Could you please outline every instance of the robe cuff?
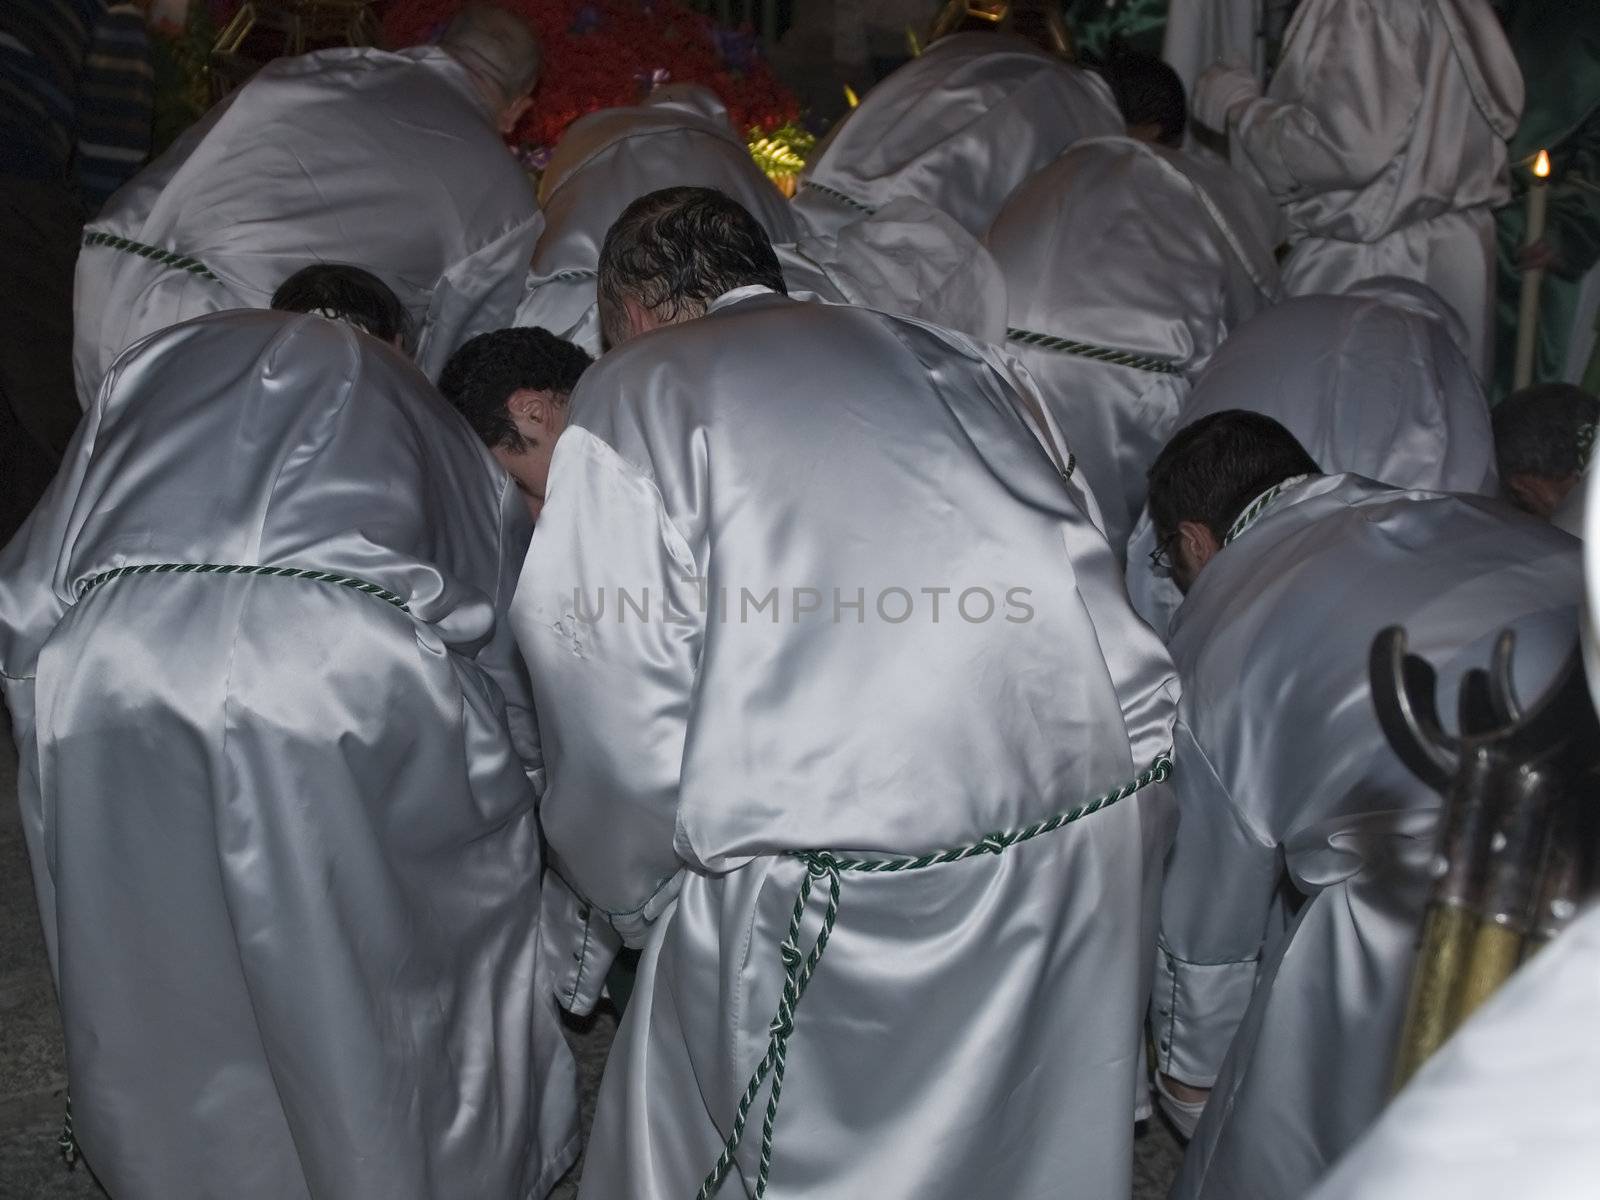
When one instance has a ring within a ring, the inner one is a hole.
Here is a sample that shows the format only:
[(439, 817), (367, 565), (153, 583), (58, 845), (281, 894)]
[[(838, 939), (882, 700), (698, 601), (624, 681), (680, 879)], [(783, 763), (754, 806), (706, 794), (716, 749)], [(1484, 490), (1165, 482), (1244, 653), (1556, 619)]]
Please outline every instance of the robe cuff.
[(559, 1006), (577, 1016), (589, 1015), (598, 1003), (608, 972), (621, 946), (621, 939), (604, 912), (579, 897), (556, 871), (546, 871), (541, 899), (540, 927), (542, 948), (554, 976), (554, 991)]
[(1212, 1087), (1253, 993), (1258, 969), (1257, 957), (1236, 962), (1196, 963), (1177, 957), (1164, 942), (1158, 945), (1151, 1005), (1151, 1019), (1159, 1071), (1193, 1087)]

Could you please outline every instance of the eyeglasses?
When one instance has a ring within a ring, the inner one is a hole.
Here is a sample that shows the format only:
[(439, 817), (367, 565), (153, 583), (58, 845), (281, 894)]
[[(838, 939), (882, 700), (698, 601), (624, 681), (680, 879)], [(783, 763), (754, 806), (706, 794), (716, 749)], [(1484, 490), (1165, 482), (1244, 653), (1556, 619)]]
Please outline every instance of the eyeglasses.
[(1159, 540), (1154, 550), (1149, 553), (1149, 559), (1152, 568), (1157, 574), (1169, 576), (1173, 574), (1174, 566), (1171, 555), (1173, 549), (1179, 537), (1179, 533), (1174, 531)]

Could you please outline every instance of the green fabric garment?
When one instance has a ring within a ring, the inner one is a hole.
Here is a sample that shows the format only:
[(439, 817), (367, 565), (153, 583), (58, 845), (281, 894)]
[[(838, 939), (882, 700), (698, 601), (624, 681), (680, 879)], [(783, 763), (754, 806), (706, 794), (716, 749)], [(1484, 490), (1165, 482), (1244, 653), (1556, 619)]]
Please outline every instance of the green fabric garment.
[(1582, 276), (1600, 260), (1600, 3), (1573, 4), (1570, 0), (1521, 0), (1506, 16), (1507, 34), (1525, 78), (1527, 97), (1522, 123), (1510, 145), (1514, 199), (1497, 214), (1499, 273), (1497, 304), (1498, 335), (1494, 399), (1506, 396), (1511, 384), (1522, 279), (1515, 262), (1524, 238), (1531, 162), (1541, 148), (1550, 150), (1552, 161), (1544, 239), (1559, 260), (1543, 281), (1534, 382), (1560, 379), (1574, 327)]

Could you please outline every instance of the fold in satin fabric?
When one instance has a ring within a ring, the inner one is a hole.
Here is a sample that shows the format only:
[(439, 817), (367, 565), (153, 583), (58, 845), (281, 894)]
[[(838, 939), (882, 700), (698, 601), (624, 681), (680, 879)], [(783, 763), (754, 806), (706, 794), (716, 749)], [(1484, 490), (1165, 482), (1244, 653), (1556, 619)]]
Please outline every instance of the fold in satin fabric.
[[(575, 1080), (537, 934), (541, 856), (533, 790), (541, 767), (528, 682), (504, 618), (530, 524), (518, 494), (466, 425), (408, 360), (373, 339), (318, 317), (244, 311), (202, 318), (154, 335), (119, 360), (48, 495), (0, 559), (0, 663), (19, 748), (23, 821), (63, 1016), (76, 1135), (98, 1175), (119, 1199), (223, 1194), (249, 1198), (542, 1197), (577, 1152)], [(355, 576), (399, 596), (411, 612), (329, 583), (257, 576), (184, 574), (121, 576), (82, 594), (85, 581), (116, 567), (151, 563), (270, 564)]]
[(1146, 471), (1166, 439), (1188, 387), (1187, 374), (1203, 365), (1232, 327), (1268, 303), (1276, 292), (1275, 226), (1271, 203), (1224, 166), (1209, 167), (1192, 157), (1118, 136), (1082, 140), (1016, 190), (985, 238), (1005, 278), (1011, 328), (1153, 358), (1170, 369), (1154, 371), (1013, 341), (1011, 348), (1026, 365), (1048, 403), (1100, 504), (1109, 541), (1120, 558), (1146, 493)]
[[(783, 852), (806, 847), (902, 855), (957, 845), (1073, 807), (1131, 778), (1169, 745), (1174, 698), (1165, 652), (1125, 604), (1113, 556), (1087, 516), (1087, 493), (1060, 475), (1067, 454), (1025, 379), (991, 350), (932, 326), (854, 308), (795, 302), (754, 288), (729, 294), (706, 318), (643, 336), (603, 358), (579, 386), (513, 612), (533, 673), (550, 773), (544, 827), (562, 873), (644, 949), (637, 985), (605, 1076), (582, 1187), (584, 1197), (692, 1195), (714, 1162), (768, 1034), (784, 974), (779, 950), (804, 866)], [(1153, 951), (1153, 883), (1171, 834), (1165, 788), (1158, 784), (1082, 821), (999, 855), (900, 875), (849, 877), (831, 943), (796, 1019), (767, 1196), (1053, 1197), (1069, 1173), (1088, 1195), (1128, 1193), (1133, 1111), (1141, 1099), (1139, 1005)], [(754, 1179), (759, 1136), (750, 1136), (724, 1195)]]
[(1499, 1200), (1510, 1195), (1540, 1200), (1580, 1200), (1591, 1195), (1600, 1172), (1600, 1091), (1594, 1084), (1600, 1069), (1600, 1042), (1594, 1036), (1594, 1016), (1600, 993), (1600, 908), (1593, 908), (1527, 964), (1437, 1052), (1390, 1106), (1381, 1119), (1317, 1187), (1309, 1200), (1397, 1200), (1424, 1195), (1446, 1195), (1462, 1200)]
[(1286, 294), (1338, 292), (1375, 275), (1401, 275), (1430, 285), (1459, 313), (1467, 335), (1463, 348), (1481, 379), (1486, 376), (1491, 351), (1494, 254), (1491, 209), (1508, 199), (1506, 140), (1514, 131), (1524, 98), (1520, 70), (1486, 0), (1304, 0), (1286, 33), (1283, 52), (1266, 95), (1234, 104), (1227, 121), (1234, 164), (1254, 176), (1286, 207), (1293, 247), (1282, 274)]
[(87, 409), (117, 354), (148, 333), (205, 313), (232, 308), (267, 308), (275, 288), (298, 269), (321, 262), (351, 263), (373, 272), (394, 290), (418, 329), (418, 365), (435, 378), (450, 353), (471, 335), (508, 325), (527, 279), (527, 263), (542, 224), (529, 181), (505, 147), (464, 69), (437, 47), (392, 53), (369, 49), (335, 49), (274, 61), (211, 112), (112, 198), (85, 233), (108, 233), (198, 260), (217, 278), (207, 279), (107, 245), (88, 245), (80, 252), (75, 287), (75, 365), (80, 403)]
[[(1392, 278), (1369, 281), (1350, 295), (1294, 297), (1267, 309), (1230, 334), (1182, 404), (1172, 433), (1223, 410), (1242, 409), (1270, 416), (1285, 426), (1325, 472), (1356, 474), (1401, 488), (1495, 495), (1498, 490), (1488, 406), (1470, 366), (1450, 334), (1454, 317), (1434, 292), (1412, 281)], [(1148, 558), (1157, 540), (1147, 509), (1139, 514), (1128, 548), (1128, 588), (1135, 607), (1158, 631), (1166, 630), (1182, 598), (1170, 579), (1155, 575)]]
[(604, 238), (611, 225), (635, 199), (661, 188), (680, 186), (712, 187), (725, 193), (748, 209), (776, 244), (794, 240), (798, 226), (785, 198), (759, 170), (723, 112), (719, 116), (706, 89), (679, 88), (639, 106), (603, 110), (579, 119), (564, 134), (542, 179), (540, 197), (547, 223), (534, 252), (528, 287), (513, 321), (518, 327), (540, 326), (598, 355), (603, 348), (596, 301), (596, 271)]
[[(1577, 541), (1489, 499), (1390, 489), (1352, 475), (1316, 476), (1278, 495), (1258, 521), (1207, 564), (1177, 614), (1170, 645), (1183, 685), (1176, 753), (1180, 827), (1163, 891), (1160, 947), (1152, 1002), (1159, 1070), (1212, 1091), (1176, 1185), (1173, 1197), (1260, 1200), (1302, 1195), (1378, 1113), (1386, 1095), (1420, 918), (1439, 797), (1403, 768), (1379, 727), (1370, 699), (1368, 660), (1372, 639), (1389, 625), (1404, 625), (1411, 649), (1438, 669), (1441, 711), (1450, 711), (1463, 672), (1485, 664), (1500, 630), (1515, 629), (1517, 694), (1539, 696), (1574, 645), (1582, 592)], [(1285, 881), (1308, 900), (1288, 936), (1269, 941), (1275, 891)]]
[(794, 207), (812, 233), (825, 236), (903, 196), (917, 198), (947, 213), (975, 236), (982, 236), (1014, 188), (1080, 138), (1123, 132), (1124, 122), (1108, 85), (1097, 74), (1067, 64), (1013, 34), (967, 33), (942, 38), (879, 84), (823, 139), (804, 171)]
[(918, 199), (903, 197), (889, 202), (873, 215), (841, 226), (836, 234), (803, 237), (797, 244), (775, 246), (790, 295), (808, 293), (833, 302), (859, 305), (936, 324), (992, 344), (1004, 343), (1006, 324), (1006, 287), (998, 265), (983, 244), (946, 214)]

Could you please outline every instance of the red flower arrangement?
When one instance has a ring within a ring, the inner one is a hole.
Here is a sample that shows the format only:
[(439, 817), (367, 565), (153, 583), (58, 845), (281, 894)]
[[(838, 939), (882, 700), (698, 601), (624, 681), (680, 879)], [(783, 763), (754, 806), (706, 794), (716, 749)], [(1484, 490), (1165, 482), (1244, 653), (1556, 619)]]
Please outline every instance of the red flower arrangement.
[[(747, 32), (719, 29), (709, 18), (673, 0), (497, 0), (501, 5), (524, 16), (538, 33), (544, 49), (544, 67), (531, 110), (509, 139), (527, 154), (549, 150), (572, 121), (597, 109), (637, 103), (652, 87), (665, 82), (697, 83), (715, 90), (726, 106), (737, 130), (771, 132), (799, 118), (798, 100), (780, 83), (760, 55), (755, 37)], [(390, 0), (383, 17), (384, 41), (393, 48), (414, 45), (433, 40), (465, 0)]]

